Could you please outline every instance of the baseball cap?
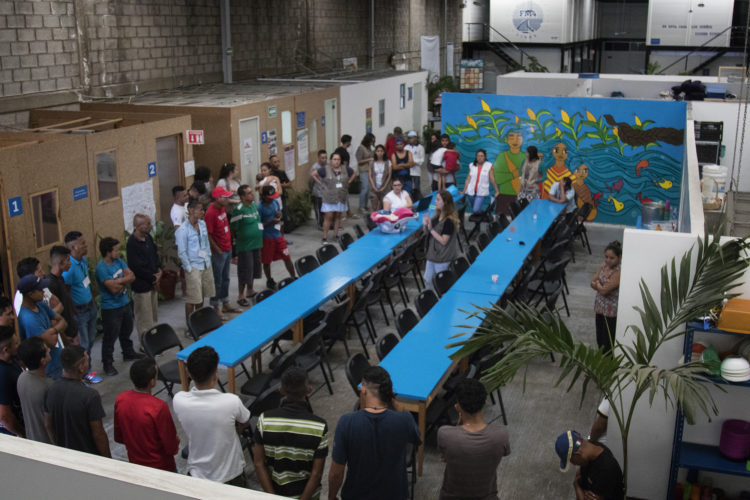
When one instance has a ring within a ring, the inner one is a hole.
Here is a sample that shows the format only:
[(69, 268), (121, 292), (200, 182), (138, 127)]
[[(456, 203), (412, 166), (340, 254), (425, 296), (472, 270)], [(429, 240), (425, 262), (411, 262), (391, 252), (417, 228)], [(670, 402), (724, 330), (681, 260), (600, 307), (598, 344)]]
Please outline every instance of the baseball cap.
[(264, 197), (270, 198), (274, 199), (279, 197), (279, 193), (277, 193), (274, 187), (269, 185), (262, 187), (261, 194)]
[(212, 198), (216, 199), (218, 198), (227, 197), (227, 198), (232, 196), (233, 194), (232, 192), (220, 186), (217, 186), (212, 192)]
[(17, 288), (20, 294), (26, 294), (36, 290), (41, 290), (49, 286), (49, 280), (40, 278), (34, 274), (30, 274), (25, 276), (18, 281)]
[(579, 450), (583, 442), (582, 436), (576, 430), (569, 430), (558, 436), (555, 445), (555, 450), (560, 458), (560, 470), (563, 472), (567, 471), (570, 459), (575, 452)]
[(409, 138), (413, 137), (417, 137), (417, 132), (412, 130), (413, 131), (409, 131), (407, 135)]

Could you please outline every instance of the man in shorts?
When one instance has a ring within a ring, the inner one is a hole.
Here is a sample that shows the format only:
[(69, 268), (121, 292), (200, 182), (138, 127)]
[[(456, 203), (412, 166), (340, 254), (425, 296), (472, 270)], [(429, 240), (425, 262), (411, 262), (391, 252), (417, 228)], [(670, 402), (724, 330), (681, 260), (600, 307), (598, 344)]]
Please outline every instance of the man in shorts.
[(206, 225), (202, 219), (204, 212), (202, 203), (197, 200), (191, 200), (188, 204), (188, 218), (178, 229), (175, 233), (175, 237), (179, 255), (185, 274), (186, 283), (185, 298), (185, 307), (186, 319), (194, 310), (203, 306), (204, 299), (214, 296), (215, 292), (214, 281), (211, 263), (211, 250)]
[(241, 185), (238, 190), (241, 203), (231, 214), (230, 225), (232, 235), (236, 241), (238, 286), (238, 304), (246, 308), (250, 305), (249, 301), (256, 293), (253, 289), (253, 281), (261, 277), (261, 262), (260, 255), (263, 244), (263, 233), (264, 227), (260, 220), (260, 216), (255, 202), (253, 189), (246, 185)]
[(262, 223), (264, 227), (263, 232), (263, 243), (261, 257), (264, 273), (267, 279), (267, 288), (275, 288), (276, 283), (271, 276), (271, 262), (279, 260), (283, 260), (288, 272), (293, 279), (295, 276), (295, 271), (289, 253), (286, 242), (281, 232), (281, 226), (282, 214), (279, 206), (276, 200), (279, 196), (274, 187), (269, 185), (262, 186), (261, 195), (261, 204), (258, 208)]

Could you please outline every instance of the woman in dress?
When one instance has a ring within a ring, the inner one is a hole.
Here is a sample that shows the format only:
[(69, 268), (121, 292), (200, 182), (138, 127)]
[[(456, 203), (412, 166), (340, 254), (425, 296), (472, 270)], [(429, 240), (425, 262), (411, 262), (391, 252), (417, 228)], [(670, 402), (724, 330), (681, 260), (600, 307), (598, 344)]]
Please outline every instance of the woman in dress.
[(426, 213), (423, 217), (423, 228), (428, 234), (424, 280), (428, 288), (433, 289), (433, 275), (449, 268), (450, 264), (458, 255), (458, 235), (459, 221), (451, 192), (443, 190), (437, 193), (435, 197), (435, 213), (432, 220)]
[(383, 209), (392, 212), (400, 208), (411, 208), (413, 204), (409, 193), (403, 189), (404, 185), (402, 179), (399, 177), (395, 177), (392, 182), (392, 190), (383, 198)]
[(498, 187), (495, 180), (492, 163), (486, 161), (486, 151), (480, 148), (476, 153), (474, 162), (469, 165), (469, 172), (462, 193), (468, 195), (472, 208), (472, 213), (477, 213), (481, 211), (484, 201), (490, 194), (490, 184), (492, 184), (496, 197), (499, 193)]
[(597, 291), (594, 306), (596, 318), (595, 322), (597, 344), (604, 353), (611, 353), (616, 327), (620, 277), (620, 268), (622, 249), (620, 241), (613, 241), (606, 246), (603, 263), (590, 283), (592, 289)]
[(355, 180), (356, 174), (352, 168), (348, 166), (344, 169), (341, 163), (341, 155), (335, 152), (331, 155), (330, 163), (313, 172), (313, 180), (323, 186), (321, 211), (324, 216), (321, 244), (327, 243), (328, 232), (332, 222), (334, 226), (334, 238), (338, 238), (341, 224), (342, 215), (347, 212), (348, 186)]
[(389, 184), (391, 175), (390, 162), (386, 157), (385, 147), (382, 145), (377, 145), (375, 149), (373, 160), (369, 169), (369, 179), (371, 195), (371, 204), (373, 212), (379, 210), (383, 207), (383, 199)]
[(261, 192), (261, 188), (266, 185), (270, 185), (275, 188), (275, 192), (279, 194), (279, 197), (275, 199), (283, 210), (283, 204), (281, 199), (281, 195), (283, 192), (282, 184), (278, 177), (272, 174), (272, 165), (268, 162), (263, 162), (261, 165), (261, 171), (256, 177), (256, 191)]
[(526, 158), (522, 167), (522, 172), (520, 180), (521, 184), (518, 196), (518, 200), (525, 199), (530, 202), (539, 197), (539, 168), (543, 155), (539, 153), (535, 146), (528, 146)]
[(373, 160), (373, 147), (375, 140), (375, 136), (371, 133), (366, 133), (355, 153), (355, 157), (357, 164), (360, 181), (359, 208), (361, 212), (367, 212), (368, 193), (370, 185), (369, 182), (369, 173)]

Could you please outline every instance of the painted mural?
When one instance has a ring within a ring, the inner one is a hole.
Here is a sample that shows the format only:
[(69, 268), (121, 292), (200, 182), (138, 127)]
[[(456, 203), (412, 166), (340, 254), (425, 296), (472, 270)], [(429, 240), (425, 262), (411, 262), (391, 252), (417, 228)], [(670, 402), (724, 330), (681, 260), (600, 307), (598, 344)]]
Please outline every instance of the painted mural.
[(683, 145), (686, 110), (684, 102), (644, 101), (600, 98), (528, 97), (475, 94), (447, 94), (442, 95), (442, 126), (460, 153), (461, 168), (457, 184), (462, 187), (469, 166), (479, 149), (487, 150), (487, 160), (492, 162), (501, 195), (499, 202), (511, 200), (518, 194), (527, 146), (536, 146), (542, 158), (539, 168), (538, 183), (541, 197), (546, 197), (552, 183), (570, 176), (580, 205), (586, 202), (595, 206), (588, 219), (606, 223), (634, 225), (641, 212), (641, 204), (650, 201), (668, 201), (674, 212), (679, 208), (683, 158)]

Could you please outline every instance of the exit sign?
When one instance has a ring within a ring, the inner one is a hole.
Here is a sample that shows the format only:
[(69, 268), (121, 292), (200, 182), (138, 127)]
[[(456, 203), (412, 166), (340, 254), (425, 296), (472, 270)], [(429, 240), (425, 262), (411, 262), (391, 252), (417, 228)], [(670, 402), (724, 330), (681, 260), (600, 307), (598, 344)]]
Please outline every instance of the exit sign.
[(187, 140), (188, 144), (195, 145), (204, 145), (204, 130), (187, 130), (186, 132)]

